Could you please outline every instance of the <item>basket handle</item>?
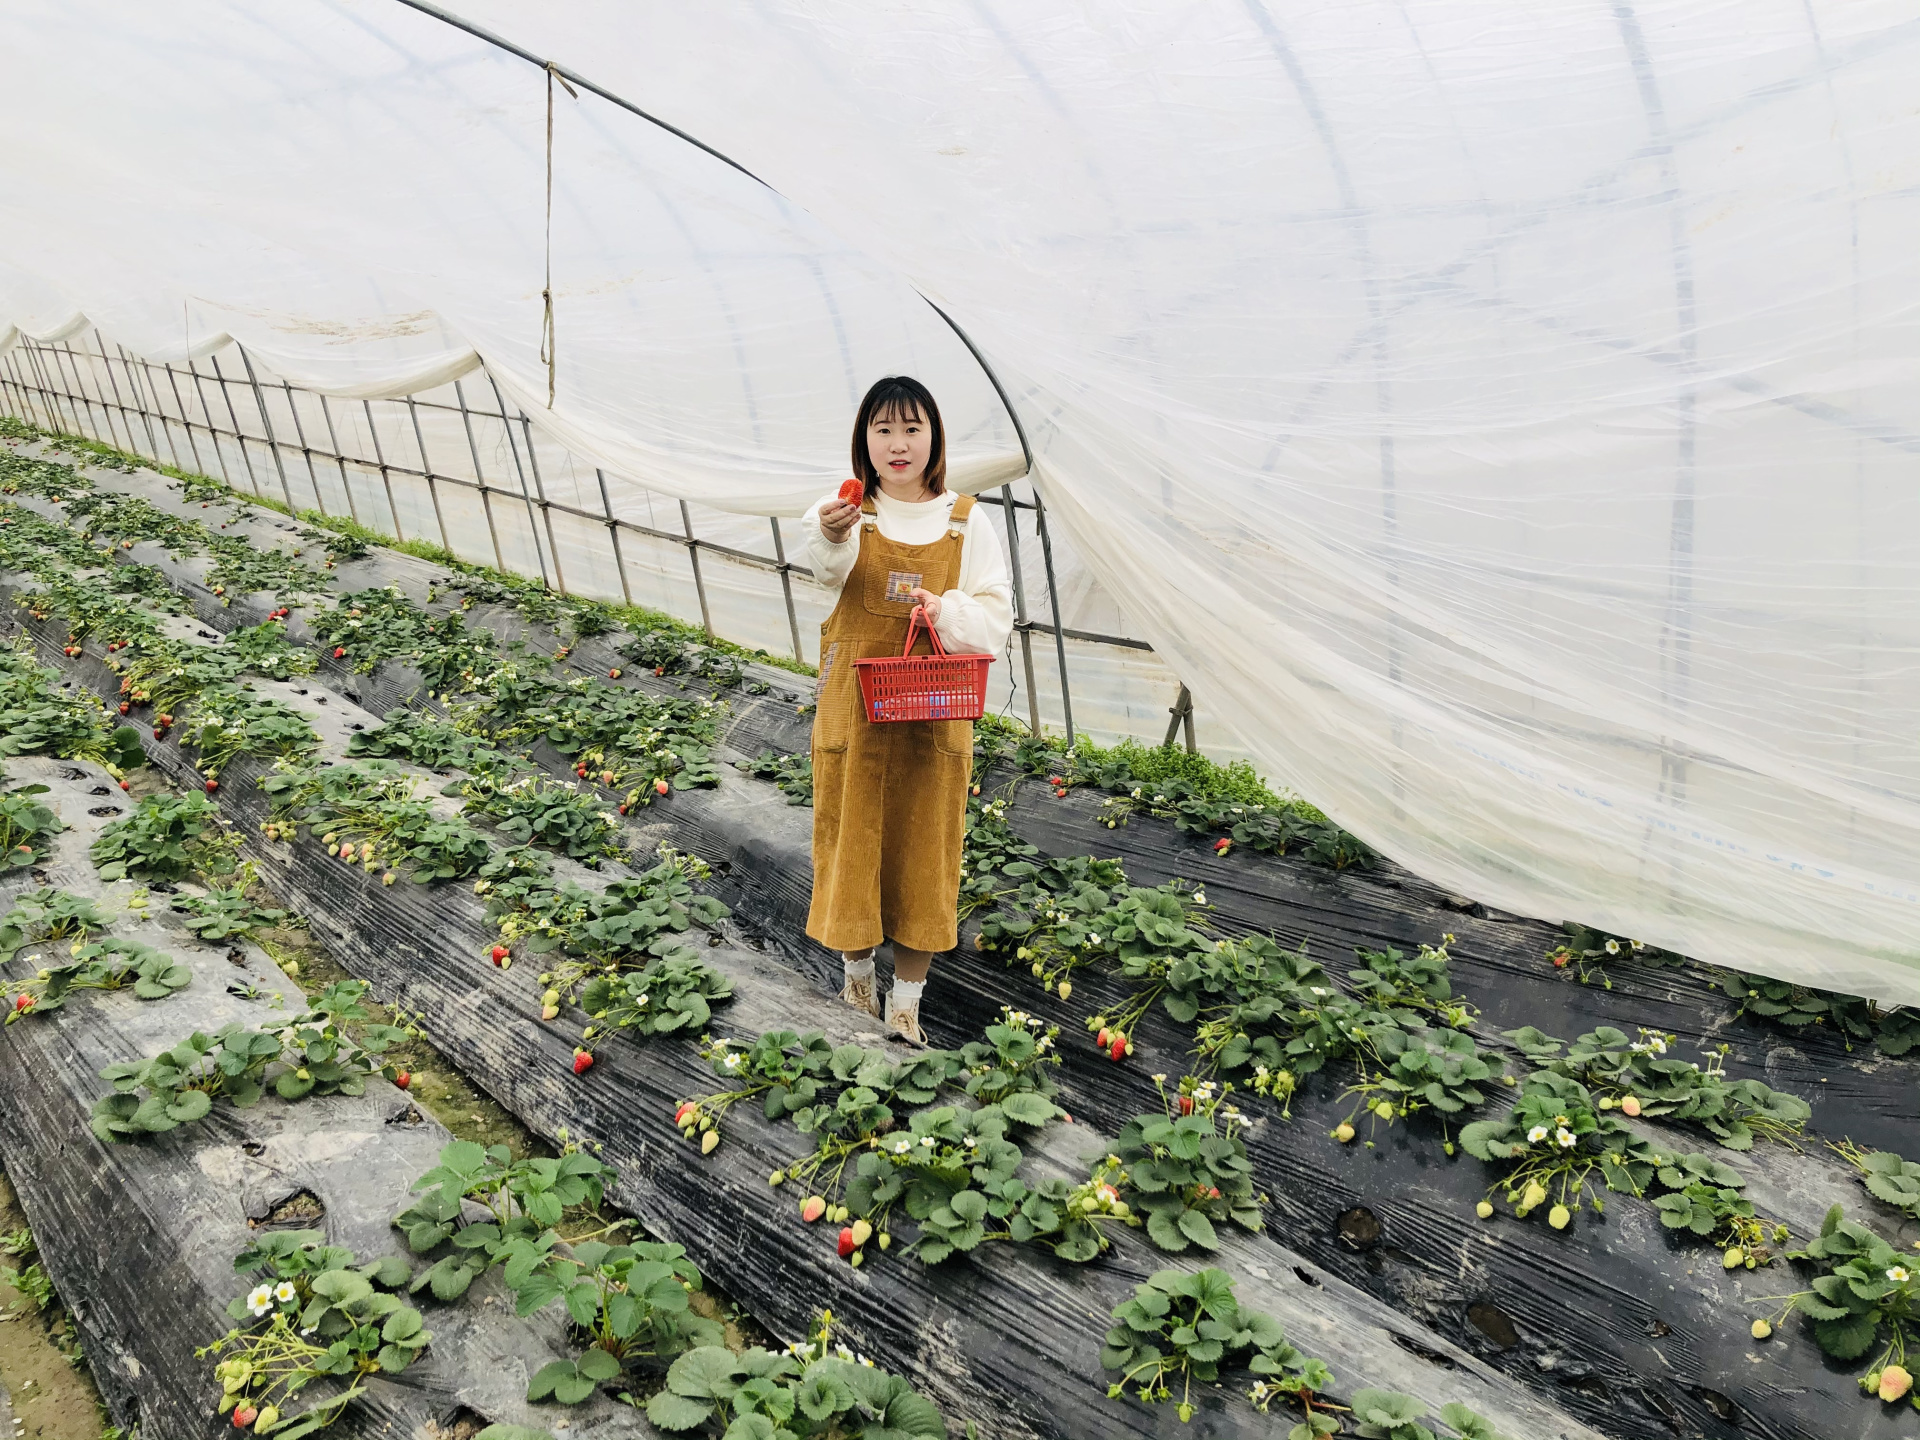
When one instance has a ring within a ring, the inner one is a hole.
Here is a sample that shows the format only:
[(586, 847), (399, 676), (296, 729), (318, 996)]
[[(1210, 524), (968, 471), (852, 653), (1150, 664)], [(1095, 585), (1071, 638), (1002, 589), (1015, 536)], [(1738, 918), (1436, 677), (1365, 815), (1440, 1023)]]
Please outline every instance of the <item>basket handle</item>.
[(916, 605), (911, 613), (909, 626), (903, 651), (903, 658), (910, 656), (917, 629), (924, 625), (932, 645), (934, 654), (944, 657), (947, 653), (937, 631), (931, 622), (926, 619), (924, 606)]

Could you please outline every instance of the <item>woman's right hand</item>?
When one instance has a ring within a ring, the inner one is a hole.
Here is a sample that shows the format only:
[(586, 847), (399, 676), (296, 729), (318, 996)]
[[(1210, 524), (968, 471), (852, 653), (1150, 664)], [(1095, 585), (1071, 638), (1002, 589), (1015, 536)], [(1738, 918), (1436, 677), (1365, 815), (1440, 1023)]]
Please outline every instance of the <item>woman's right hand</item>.
[(818, 513), (822, 532), (830, 542), (837, 545), (845, 541), (862, 515), (859, 506), (835, 498), (822, 505)]

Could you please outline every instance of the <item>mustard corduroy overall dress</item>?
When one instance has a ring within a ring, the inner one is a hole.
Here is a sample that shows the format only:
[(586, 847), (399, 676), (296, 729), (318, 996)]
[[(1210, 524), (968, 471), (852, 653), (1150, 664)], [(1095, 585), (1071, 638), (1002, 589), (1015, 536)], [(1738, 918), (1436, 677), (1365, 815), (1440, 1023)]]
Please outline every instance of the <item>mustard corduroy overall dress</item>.
[[(862, 506), (858, 559), (823, 630), (812, 753), (814, 781), (814, 886), (806, 933), (828, 948), (858, 953), (888, 939), (912, 949), (941, 953), (957, 945), (957, 897), (972, 760), (972, 722), (963, 720), (872, 723), (865, 716), (854, 659), (901, 655), (914, 605), (909, 592), (917, 586), (941, 595), (958, 585), (965, 525), (975, 499), (955, 498), (946, 535), (927, 545), (906, 545), (881, 536), (871, 498)], [(912, 653), (932, 653), (923, 627)]]

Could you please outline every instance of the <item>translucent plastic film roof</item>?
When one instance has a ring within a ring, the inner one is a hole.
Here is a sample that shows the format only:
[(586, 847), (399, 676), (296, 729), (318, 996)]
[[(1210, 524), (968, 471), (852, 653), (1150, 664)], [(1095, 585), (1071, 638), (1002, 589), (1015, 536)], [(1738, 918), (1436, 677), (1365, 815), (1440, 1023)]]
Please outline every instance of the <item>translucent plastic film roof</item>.
[(542, 69), (397, 0), (272, 5), (27, 0), (10, 8), (0, 75), (0, 337), (89, 324), (143, 356), (178, 357), (235, 338), (292, 381), (357, 396), (443, 383), (479, 358), (553, 435), (629, 482), (739, 512), (793, 514), (842, 475), (851, 403), (877, 374), (910, 369), (942, 396), (970, 487), (1022, 472), (1021, 443), (987, 376), (929, 300), (966, 331), (1009, 394), (1051, 513), (1126, 617), (1272, 774), (1420, 873), (1508, 910), (1582, 920), (1711, 960), (1891, 1000), (1920, 1003), (1920, 483), (1920, 24), (1910, 6), (1866, 0), (1631, 3), (965, 3), (456, 4), (459, 14), (677, 127), (553, 86), (551, 257), (555, 404), (542, 358), (549, 79)]

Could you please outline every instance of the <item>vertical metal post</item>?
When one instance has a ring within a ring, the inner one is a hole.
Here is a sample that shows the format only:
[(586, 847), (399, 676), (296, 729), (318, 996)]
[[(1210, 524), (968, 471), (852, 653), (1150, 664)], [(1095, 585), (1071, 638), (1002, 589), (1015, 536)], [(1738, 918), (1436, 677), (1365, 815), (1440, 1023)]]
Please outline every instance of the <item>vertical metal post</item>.
[(457, 379), (454, 384), (476, 478), (498, 571), (506, 572), (490, 496), (490, 488), (485, 479), (474, 434), (471, 413), (465, 400), (462, 383)]
[(73, 390), (68, 394), (69, 401), (78, 400), (85, 408), (84, 419), (76, 411), (77, 427), (75, 434), (99, 441), (99, 430), (105, 428), (112, 437), (111, 425), (97, 425), (93, 417), (94, 403), (80, 382), (70, 349), (64, 343), (49, 347), (56, 369), (61, 365), (60, 356), (65, 355), (66, 369), (62, 372), (62, 386), (71, 385)]
[(24, 338), (7, 357), (8, 366), (14, 377), (14, 384), (19, 391), (26, 414), (25, 418), (37, 426), (41, 424), (40, 415), (52, 412), (43, 410), (38, 385), (32, 382), (30, 365), (27, 370), (28, 380), (21, 380), (22, 369), (16, 357), (24, 353), (27, 343)]
[[(112, 359), (107, 353), (103, 338), (96, 327), (93, 332), (98, 351), (114, 394), (116, 406), (121, 409), (123, 421), (131, 444), (133, 434), (126, 407), (112, 367)], [(149, 446), (153, 461), (157, 465), (161, 463), (150, 420), (143, 406), (139, 412), (149, 439)], [(129, 390), (133, 389), (132, 372), (128, 368)], [(135, 399), (139, 398), (136, 390)]]
[[(110, 442), (114, 447), (132, 455), (141, 455), (134, 437), (125, 407), (107, 399), (107, 387), (100, 384), (100, 375), (93, 368), (94, 355), (82, 349), (76, 352), (69, 341), (64, 344), (77, 375), (80, 369), (79, 360), (84, 357), (87, 361), (86, 370), (91, 376), (102, 412), (107, 417)], [(112, 421), (116, 410), (119, 414), (120, 424), (126, 435), (126, 443), (122, 446), (117, 432), (113, 429)], [(112, 375), (110, 365), (106, 365), (107, 379), (114, 384), (117, 399), (117, 384)]]
[(1062, 699), (1068, 748), (1073, 748), (1075, 733), (1072, 716), (1064, 633), (1056, 578), (1051, 551), (1050, 537), (1043, 500), (1036, 482), (1033, 486), (1037, 527), (1041, 541), (1044, 567), (1046, 572), (1062, 691)]
[(687, 545), (701, 611), (704, 630), (709, 641), (714, 637), (707, 598), (705, 592), (698, 550), (698, 543), (691, 526), (690, 511), (686, 501), (682, 499), (679, 503)]
[(527, 489), (526, 475), (513, 434), (511, 421), (505, 410), (504, 398), (491, 372), (486, 372), (500, 409), (499, 415), (514, 463), (529, 521), (529, 531), (541, 572), (543, 584), (550, 584), (545, 558), (542, 552), (532, 498)]
[(324, 518), (327, 514), (323, 496), (319, 488), (313, 464), (313, 453), (304, 436), (304, 426), (300, 418), (292, 386), (283, 379), (281, 383), (296, 430), (296, 435), (308, 470), (310, 483), (318, 510)]
[(1025, 688), (1029, 704), (1030, 733), (1037, 738), (1041, 732), (1040, 715), (1032, 653), (1031, 639), (1020, 556), (1017, 523), (1017, 512), (1012, 493), (1012, 482), (1007, 482), (1001, 489), (1001, 502), (1007, 525), (1009, 555), (1014, 594), (1017, 626), (1023, 660)]
[(327, 396), (322, 393), (319, 397), (328, 432), (329, 444), (338, 467), (350, 517), (355, 524), (359, 524), (356, 504), (353, 496), (349, 474), (332, 418)]
[(238, 347), (248, 379), (253, 391), (265, 434), (267, 446), (274, 461), (288, 511), (297, 514), (297, 509), (293, 504), (282, 457), (269, 414), (264, 402), (264, 395), (250, 358), (243, 345)]
[(790, 570), (784, 552), (783, 538), (778, 517), (770, 517), (770, 521), (776, 558), (779, 563), (779, 571), (787, 614), (789, 619), (791, 636), (795, 659), (805, 663), (793, 594)]
[(619, 538), (619, 527), (611, 508), (609, 495), (603, 470), (596, 466), (595, 473), (601, 495), (611, 544), (625, 604), (631, 606), (633, 602)]
[(59, 389), (54, 388), (51, 370), (48, 363), (49, 348), (35, 346), (30, 348), (29, 353), (42, 379), (44, 391), (50, 402), (57, 397), (67, 402), (63, 413), (56, 408), (57, 422), (54, 428), (58, 433), (63, 431), (76, 437), (80, 437), (84, 428), (73, 405), (73, 397), (65, 392), (63, 380)]
[(169, 362), (163, 366), (169, 377), (170, 385), (182, 416), (182, 422), (186, 429), (190, 447), (194, 462), (194, 471), (198, 474), (206, 474), (205, 469), (197, 448), (197, 441), (194, 435), (194, 426), (177, 384), (177, 377)]
[(545, 494), (529, 417), (521, 410), (520, 416), (529, 462), (548, 539), (548, 547), (552, 557), (555, 583), (563, 596), (568, 593), (560, 554), (554, 532), (551, 506)]
[(423, 430), (420, 422), (417, 405), (411, 394), (405, 397), (411, 418), (422, 463), (422, 470), (436, 518), (436, 522), (442, 538), (442, 546), (449, 554), (453, 554), (429, 457), (425, 449)]
[(370, 406), (370, 401), (363, 399), (363, 409), (376, 455), (376, 461), (384, 484), (396, 540), (403, 543), (405, 538), (398, 519), (389, 470), (378, 437), (376, 424)]
[(261, 493), (245, 442), (245, 438), (237, 419), (237, 413), (232, 403), (229, 384), (219, 364), (216, 354), (209, 357), (225, 405), (228, 410), (236, 441), (249, 477), (250, 486), (257, 497)]
[(205, 417), (211, 445), (222, 473), (221, 480), (229, 489), (237, 489), (233, 486), (230, 469), (226, 464), (217, 429), (217, 423), (205, 396), (203, 379), (199, 376), (195, 362), (189, 357), (188, 362), (189, 372), (194, 382), (195, 391)]
[(101, 405), (101, 420), (97, 425), (93, 418), (96, 401), (88, 393), (80, 376), (76, 357), (69, 343), (63, 341), (57, 346), (55, 354), (64, 356), (68, 375), (75, 393), (85, 407), (86, 426), (93, 431), (91, 438), (99, 441), (101, 437), (99, 431), (104, 429), (106, 433), (106, 442), (118, 448), (118, 434), (113, 430), (111, 412)]
[[(177, 446), (171, 430), (172, 421), (165, 411), (153, 380), (151, 363), (142, 358), (140, 363), (146, 398), (142, 403), (151, 405), (153, 412), (159, 420), (161, 432), (168, 441), (172, 467), (176, 470), (181, 469)], [(130, 381), (132, 376), (130, 352), (121, 347), (123, 356), (128, 359)]]

